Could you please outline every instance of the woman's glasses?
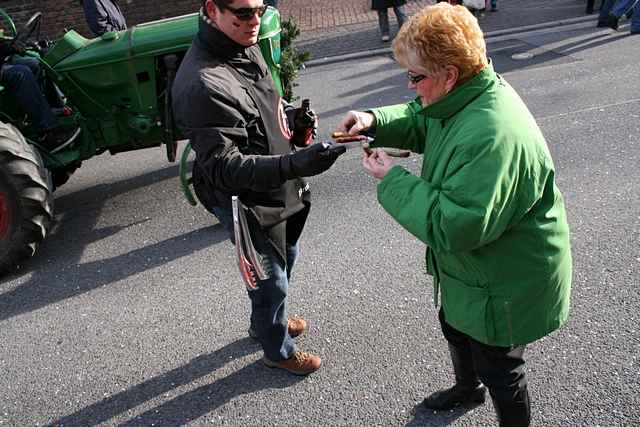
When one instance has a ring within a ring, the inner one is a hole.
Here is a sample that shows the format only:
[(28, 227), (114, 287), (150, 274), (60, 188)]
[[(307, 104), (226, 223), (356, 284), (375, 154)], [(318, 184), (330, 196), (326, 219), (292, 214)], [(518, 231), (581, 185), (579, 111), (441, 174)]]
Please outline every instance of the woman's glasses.
[(415, 85), (427, 77), (426, 75), (418, 74), (414, 74), (408, 71), (407, 74), (407, 78), (411, 84)]
[(234, 8), (227, 5), (223, 5), (216, 2), (219, 8), (229, 10), (233, 14), (240, 20), (244, 21), (248, 21), (252, 19), (256, 14), (261, 18), (264, 14), (268, 6), (264, 5), (258, 7), (252, 8)]

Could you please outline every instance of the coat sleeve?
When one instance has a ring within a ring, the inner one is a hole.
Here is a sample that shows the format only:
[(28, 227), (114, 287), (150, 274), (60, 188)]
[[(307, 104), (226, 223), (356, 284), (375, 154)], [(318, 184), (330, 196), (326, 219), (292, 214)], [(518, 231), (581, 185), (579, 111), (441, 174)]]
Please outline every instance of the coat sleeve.
[(523, 153), (518, 151), (518, 144), (497, 144), (493, 135), (485, 135), (486, 141), (461, 141), (455, 153), (448, 161), (445, 178), (439, 186), (434, 185), (423, 178), (414, 175), (399, 166), (393, 167), (378, 186), (378, 199), (384, 209), (406, 229), (422, 241), (437, 251), (449, 252), (468, 251), (486, 245), (500, 237), (509, 227), (525, 215), (542, 195), (544, 178), (537, 175), (540, 168), (525, 158)]
[[(179, 124), (189, 139), (196, 154), (202, 172), (215, 186), (218, 190), (231, 193), (246, 190), (262, 192), (276, 188), (287, 180), (281, 174), (280, 163), (281, 155), (246, 154), (241, 151), (241, 147), (248, 147), (250, 137), (246, 130), (246, 121), (238, 110), (234, 98), (220, 87), (218, 90), (210, 90), (201, 96), (206, 99), (191, 98), (183, 101), (197, 107), (191, 109), (191, 122)], [(193, 127), (193, 124), (206, 124), (206, 126)], [(204, 89), (198, 93), (204, 93)]]
[(422, 108), (418, 100), (405, 104), (401, 104), (373, 109), (371, 111), (376, 118), (376, 138), (374, 146), (383, 147), (391, 147), (404, 149), (419, 153), (424, 153), (424, 145), (426, 138), (426, 118), (418, 113)]

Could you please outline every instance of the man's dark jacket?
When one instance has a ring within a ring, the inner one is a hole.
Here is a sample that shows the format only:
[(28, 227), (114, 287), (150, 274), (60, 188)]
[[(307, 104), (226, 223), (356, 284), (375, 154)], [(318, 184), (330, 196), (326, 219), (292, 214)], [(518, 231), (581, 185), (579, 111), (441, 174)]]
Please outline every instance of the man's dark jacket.
[(196, 160), (193, 170), (194, 187), (199, 199), (208, 210), (215, 206), (231, 209), (231, 195), (239, 195), (244, 202), (255, 200), (265, 201), (265, 196), (278, 189), (286, 180), (280, 171), (280, 155), (270, 155), (270, 149), (263, 122), (256, 104), (229, 69), (229, 63), (247, 80), (255, 82), (268, 74), (268, 69), (257, 44), (247, 48), (234, 42), (201, 16), (199, 32), (181, 64), (172, 91), (173, 107), (176, 124), (190, 141), (196, 153)]
[(127, 28), (126, 21), (116, 0), (82, 0), (83, 7), (87, 23), (94, 36), (98, 37), (107, 32), (124, 30)]

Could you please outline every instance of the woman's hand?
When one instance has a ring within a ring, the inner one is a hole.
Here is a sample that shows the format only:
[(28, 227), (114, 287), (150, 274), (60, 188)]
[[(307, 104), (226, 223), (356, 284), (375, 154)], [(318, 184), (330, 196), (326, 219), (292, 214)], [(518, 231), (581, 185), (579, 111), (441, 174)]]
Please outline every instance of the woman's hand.
[(375, 125), (375, 116), (371, 113), (355, 111), (349, 111), (343, 120), (339, 123), (339, 130), (347, 133), (350, 135), (355, 135), (367, 130), (371, 128)]
[(368, 151), (364, 149), (363, 156), (363, 160), (362, 162), (363, 166), (368, 173), (375, 178), (381, 180), (385, 177), (388, 172), (394, 165), (392, 157), (385, 153), (383, 149), (377, 149), (375, 148)]

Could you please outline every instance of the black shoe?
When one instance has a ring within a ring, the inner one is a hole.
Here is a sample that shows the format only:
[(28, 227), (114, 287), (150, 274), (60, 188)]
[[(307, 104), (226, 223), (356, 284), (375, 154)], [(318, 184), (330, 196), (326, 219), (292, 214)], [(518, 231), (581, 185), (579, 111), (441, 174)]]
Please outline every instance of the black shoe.
[(608, 27), (608, 23), (607, 22), (599, 21), (598, 20), (596, 27), (599, 28), (603, 28)]
[(51, 151), (61, 146), (67, 142), (73, 135), (74, 131), (72, 130), (63, 129), (62, 127), (57, 127), (46, 131), (41, 135), (39, 143), (42, 145), (50, 151)]
[(448, 389), (438, 391), (432, 394), (423, 400), (423, 405), (427, 408), (434, 410), (447, 410), (455, 408), (459, 406), (470, 404), (481, 404), (485, 402), (485, 393), (486, 389), (484, 386), (480, 385), (474, 388), (469, 388), (459, 385), (455, 385)]
[(618, 30), (619, 22), (619, 18), (618, 18), (615, 16), (610, 14), (608, 17), (607, 22), (607, 26), (612, 29), (617, 31)]

